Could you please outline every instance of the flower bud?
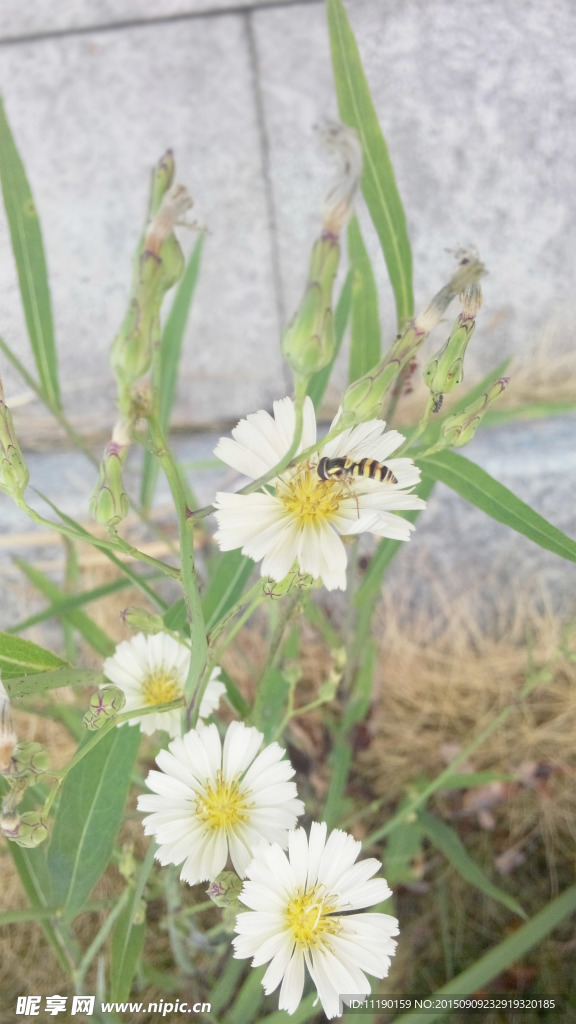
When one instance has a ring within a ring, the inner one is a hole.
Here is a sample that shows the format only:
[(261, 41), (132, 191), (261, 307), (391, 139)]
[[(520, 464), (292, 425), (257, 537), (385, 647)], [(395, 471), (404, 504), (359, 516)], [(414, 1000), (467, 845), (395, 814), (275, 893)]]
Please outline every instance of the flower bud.
[(175, 168), (173, 154), (169, 151), (153, 170), (151, 193), (147, 224), (137, 250), (129, 306), (122, 326), (112, 345), (111, 362), (118, 383), (120, 412), (127, 418), (130, 414), (130, 389), (150, 368), (154, 346), (161, 344), (160, 310), (165, 293), (181, 278), (184, 268), (184, 256), (173, 230), (194, 203), (184, 186), (173, 184)]
[(439, 396), (453, 391), (463, 380), (463, 362), (467, 346), (474, 332), (477, 312), (480, 308), (482, 299), (480, 285), (474, 282), (463, 294), (462, 299), (463, 308), (456, 320), (452, 331), (444, 346), (433, 356), (424, 369), (423, 374), (425, 383), (433, 395)]
[(4, 773), (9, 769), (12, 752), (17, 742), (17, 737), (12, 720), (9, 696), (0, 678), (0, 773)]
[(333, 284), (339, 261), (340, 249), (338, 241), (330, 235), (324, 235), (313, 245), (308, 282), (304, 296), (299, 310), (284, 334), (282, 341), (282, 352), (293, 371), (303, 377), (309, 377), (323, 368), (331, 361), (335, 348), (335, 339), (332, 309), (332, 296)]
[(132, 629), (149, 635), (153, 635), (167, 631), (163, 619), (159, 616), (137, 607), (128, 607), (121, 614), (121, 618), (125, 625)]
[(233, 872), (224, 870), (209, 886), (207, 893), (216, 905), (222, 909), (222, 923), (227, 930), (233, 931), (237, 915), (243, 908), (238, 899), (243, 883), (241, 879)]
[(21, 498), (29, 482), (29, 474), (15, 432), (12, 414), (4, 401), (4, 392), (1, 379), (0, 380), (0, 489), (13, 498)]
[(378, 364), (357, 381), (350, 384), (343, 397), (341, 414), (338, 424), (343, 428), (380, 416), (382, 405), (402, 370), (406, 367), (432, 329), (439, 323), (446, 308), (456, 295), (469, 289), (485, 272), (484, 266), (476, 256), (468, 253), (458, 252), (459, 266), (448, 283), (436, 295), (428, 307), (414, 318), (407, 321), (391, 347)]
[(297, 589), (304, 591), (310, 589), (314, 583), (314, 578), (309, 574), (300, 572), (296, 570), (291, 570), (282, 581), (277, 581), (270, 577), (263, 579), (262, 584), (262, 591), (265, 596), (273, 598), (279, 598)]
[(105, 449), (103, 458), (100, 465), (99, 478), (91, 497), (89, 506), (91, 514), (97, 522), (109, 528), (115, 528), (129, 513), (129, 498), (124, 488), (122, 476), (123, 468), (127, 456), (130, 439), (125, 425), (121, 420), (114, 428), (112, 439)]
[(33, 848), (38, 846), (47, 838), (48, 830), (42, 819), (42, 811), (35, 811), (31, 812), (26, 812), (20, 816), (16, 827), (5, 829), (4, 822), (2, 818), (2, 831), (5, 836), (15, 842), (20, 846), (26, 848)]
[(462, 447), (472, 439), (488, 407), (499, 398), (511, 379), (504, 377), (497, 380), (491, 385), (487, 392), (462, 412), (449, 417), (443, 422), (441, 437), (441, 441), (445, 446)]
[(31, 741), (23, 741), (16, 744), (10, 757), (8, 767), (1, 773), (10, 780), (26, 780), (31, 781), (48, 770), (50, 762), (48, 754), (40, 743)]
[(122, 710), (126, 702), (126, 696), (123, 690), (113, 685), (108, 685), (103, 687), (97, 692), (93, 694), (90, 700), (90, 710), (83, 716), (83, 724), (89, 731), (96, 731), (103, 727), (109, 719), (116, 717)]
[(340, 258), (339, 236), (352, 215), (362, 172), (362, 150), (356, 132), (345, 124), (329, 123), (320, 130), (324, 145), (335, 153), (339, 164), (338, 175), (325, 196), (322, 207), (322, 233), (313, 246), (307, 284), (300, 308), (285, 332), (282, 341), (282, 352), (295, 374), (306, 379), (325, 367), (332, 359), (336, 345), (333, 322), (332, 301), (333, 285)]

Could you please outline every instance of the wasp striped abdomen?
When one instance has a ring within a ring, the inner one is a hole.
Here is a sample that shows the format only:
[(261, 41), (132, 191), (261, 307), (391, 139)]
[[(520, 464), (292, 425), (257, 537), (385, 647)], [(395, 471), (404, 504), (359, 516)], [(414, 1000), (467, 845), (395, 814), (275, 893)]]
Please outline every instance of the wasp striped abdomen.
[(358, 462), (345, 457), (332, 458), (322, 457), (318, 463), (317, 470), (319, 477), (323, 480), (329, 480), (333, 478), (340, 478), (348, 476), (370, 478), (382, 483), (397, 484), (398, 480), (388, 467), (374, 459), (364, 458)]

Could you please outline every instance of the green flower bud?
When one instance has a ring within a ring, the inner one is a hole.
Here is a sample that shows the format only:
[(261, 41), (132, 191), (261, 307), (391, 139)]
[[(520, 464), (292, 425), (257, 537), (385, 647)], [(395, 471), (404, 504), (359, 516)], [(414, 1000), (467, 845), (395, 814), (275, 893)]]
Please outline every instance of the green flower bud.
[(154, 635), (167, 630), (161, 617), (138, 607), (130, 607), (121, 612), (121, 618), (125, 625), (134, 630), (149, 635)]
[(332, 296), (333, 284), (339, 261), (340, 247), (336, 237), (324, 234), (313, 246), (308, 282), (304, 296), (299, 310), (284, 334), (282, 341), (282, 352), (294, 372), (303, 377), (308, 377), (325, 367), (331, 361), (335, 348), (335, 339), (332, 309)]
[(96, 731), (103, 727), (109, 719), (116, 717), (122, 710), (126, 702), (126, 696), (123, 690), (113, 685), (109, 685), (102, 688), (92, 695), (90, 702), (90, 710), (84, 715), (83, 724), (89, 731)]
[(16, 436), (11, 410), (5, 405), (3, 386), (0, 378), (0, 489), (13, 498), (21, 498), (29, 482), (29, 474)]
[(463, 380), (463, 363), (466, 350), (475, 328), (476, 315), (481, 306), (481, 290), (478, 283), (474, 283), (463, 293), (463, 309), (457, 318), (452, 331), (444, 346), (430, 359), (423, 372), (424, 380), (433, 395), (441, 395), (452, 392)]
[(174, 158), (168, 151), (153, 171), (148, 224), (137, 248), (129, 306), (122, 326), (112, 345), (111, 362), (118, 384), (120, 412), (128, 419), (131, 409), (130, 392), (132, 387), (150, 368), (154, 347), (161, 343), (160, 310), (165, 293), (182, 277), (185, 263), (182, 250), (173, 232), (176, 225), (193, 204), (184, 186), (172, 184), (174, 176)]
[(215, 880), (210, 883), (209, 887), (206, 891), (208, 896), (218, 907), (223, 908), (229, 906), (231, 902), (236, 901), (241, 891), (243, 883), (236, 873), (231, 871), (224, 871), (219, 874)]
[(38, 776), (46, 772), (49, 768), (50, 763), (48, 754), (40, 743), (29, 741), (24, 741), (16, 744), (12, 752), (9, 764), (6, 770), (1, 773), (10, 780), (33, 780)]
[(302, 573), (297, 570), (291, 570), (283, 580), (277, 581), (270, 577), (266, 578), (262, 581), (262, 588), (265, 596), (273, 598), (279, 598), (296, 589), (303, 591), (310, 589), (314, 584), (314, 578), (310, 574)]
[(445, 446), (462, 447), (472, 439), (488, 407), (499, 398), (511, 379), (505, 377), (497, 380), (491, 385), (487, 392), (462, 412), (447, 418), (442, 427), (441, 442)]
[(224, 871), (219, 874), (217, 879), (210, 883), (207, 893), (216, 905), (222, 909), (222, 922), (227, 931), (233, 932), (237, 915), (244, 909), (238, 898), (242, 888), (243, 882), (234, 872)]
[(47, 838), (48, 830), (42, 819), (42, 811), (35, 811), (33, 812), (27, 812), (21, 815), (17, 827), (7, 832), (2, 825), (2, 830), (5, 835), (20, 846), (26, 848), (33, 848), (38, 846)]
[(476, 256), (459, 252), (457, 269), (448, 283), (437, 293), (428, 307), (416, 317), (407, 321), (391, 347), (378, 364), (360, 379), (349, 386), (343, 397), (341, 417), (338, 424), (342, 429), (380, 416), (383, 404), (398, 378), (420, 347), (430, 332), (440, 321), (445, 310), (454, 297), (472, 286), (485, 272), (483, 265)]
[(122, 474), (124, 464), (126, 460), (129, 444), (129, 439), (123, 424), (119, 423), (115, 427), (112, 439), (106, 447), (100, 466), (99, 478), (90, 500), (90, 513), (97, 522), (109, 528), (115, 528), (129, 513), (129, 499), (123, 485)]

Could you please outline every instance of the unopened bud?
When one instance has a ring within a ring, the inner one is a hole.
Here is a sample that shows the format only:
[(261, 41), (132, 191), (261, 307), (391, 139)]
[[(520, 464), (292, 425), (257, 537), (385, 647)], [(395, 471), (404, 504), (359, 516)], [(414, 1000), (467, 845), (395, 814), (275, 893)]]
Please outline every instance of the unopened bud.
[(241, 891), (243, 883), (236, 873), (229, 871), (222, 871), (209, 885), (206, 891), (208, 896), (218, 907), (222, 908), (230, 905), (231, 902), (237, 899)]
[(333, 284), (339, 261), (340, 249), (338, 241), (333, 236), (325, 235), (316, 241), (313, 247), (308, 281), (303, 299), (297, 313), (285, 332), (282, 341), (282, 352), (293, 371), (303, 377), (308, 377), (325, 367), (331, 361), (335, 348), (335, 339), (332, 309), (332, 296)]
[(2, 831), (5, 836), (15, 842), (20, 846), (26, 848), (33, 848), (38, 846), (47, 838), (48, 830), (42, 819), (42, 811), (34, 811), (22, 814), (15, 828), (6, 830), (2, 820)]
[(161, 617), (138, 607), (128, 607), (121, 614), (121, 618), (125, 625), (134, 630), (150, 635), (154, 635), (167, 630)]
[(269, 577), (262, 580), (262, 591), (265, 596), (273, 598), (279, 598), (298, 589), (302, 591), (310, 589), (314, 583), (314, 577), (309, 574), (303, 573), (296, 570), (291, 570), (282, 581), (277, 581)]
[(98, 692), (93, 694), (90, 700), (90, 710), (84, 715), (83, 724), (89, 731), (97, 731), (103, 727), (109, 719), (116, 717), (126, 704), (126, 696), (123, 690), (113, 685), (103, 686)]
[(207, 893), (216, 905), (222, 909), (222, 923), (228, 931), (233, 932), (237, 915), (243, 908), (238, 898), (242, 888), (243, 882), (234, 872), (224, 871), (219, 874), (216, 880), (210, 883)]
[(154, 346), (161, 344), (160, 310), (165, 293), (181, 278), (184, 268), (184, 256), (173, 229), (192, 205), (192, 200), (184, 186), (173, 184), (174, 172), (174, 159), (170, 150), (154, 169), (152, 175), (152, 185), (147, 224), (136, 253), (134, 273), (128, 310), (120, 331), (114, 340), (111, 352), (111, 363), (118, 382), (120, 411), (128, 418), (130, 411), (130, 389), (150, 368)]
[(462, 295), (462, 312), (458, 315), (451, 333), (444, 346), (433, 356), (424, 369), (423, 374), (425, 383), (433, 395), (440, 395), (450, 393), (462, 382), (464, 357), (468, 345), (474, 332), (477, 313), (481, 305), (482, 298), (480, 284), (474, 283)]
[(1, 379), (0, 380), (0, 489), (13, 498), (21, 498), (29, 482), (29, 474), (15, 432), (12, 413), (4, 401), (4, 392)]
[(10, 698), (0, 678), (0, 773), (6, 772), (10, 765), (11, 754), (17, 742), (17, 736), (13, 724), (10, 705)]
[(23, 741), (16, 744), (12, 751), (7, 768), (1, 773), (10, 780), (22, 780), (31, 781), (48, 771), (50, 763), (48, 753), (40, 743), (32, 741)]
[(127, 456), (130, 440), (125, 426), (121, 420), (114, 429), (112, 438), (105, 450), (100, 466), (99, 479), (90, 498), (90, 511), (92, 516), (100, 524), (113, 529), (129, 514), (129, 498), (124, 488), (122, 476), (123, 468)]
[(356, 131), (347, 125), (336, 122), (330, 122), (319, 128), (320, 136), (326, 148), (335, 154), (338, 164), (338, 173), (322, 203), (322, 222), (324, 231), (337, 238), (348, 223), (354, 211), (354, 204), (359, 189), (362, 172), (362, 147)]
[(459, 251), (457, 255), (459, 260), (458, 267), (449, 282), (436, 295), (428, 307), (414, 318), (407, 321), (391, 347), (378, 364), (360, 379), (349, 386), (344, 395), (338, 425), (343, 429), (379, 416), (382, 410), (382, 405), (402, 370), (406, 367), (433, 328), (439, 323), (446, 308), (456, 295), (469, 289), (485, 272), (485, 268), (476, 255)]
[(472, 439), (488, 407), (499, 398), (511, 379), (504, 377), (497, 380), (491, 385), (488, 391), (461, 413), (452, 415), (444, 421), (442, 428), (441, 441), (445, 446), (462, 447)]

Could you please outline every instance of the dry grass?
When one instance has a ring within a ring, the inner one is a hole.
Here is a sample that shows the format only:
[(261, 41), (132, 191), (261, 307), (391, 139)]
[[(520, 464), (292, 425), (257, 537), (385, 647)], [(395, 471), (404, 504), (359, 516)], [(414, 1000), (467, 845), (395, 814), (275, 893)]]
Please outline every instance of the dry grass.
[[(490, 637), (484, 636), (463, 604), (445, 609), (446, 631), (441, 637), (428, 637), (426, 624), (394, 602), (381, 607), (374, 626), (380, 641), (377, 687), (364, 750), (357, 756), (350, 794), (384, 799), (375, 820), (363, 820), (357, 834), (370, 832), (392, 813), (415, 779), (436, 777), (456, 750), (463, 748), (502, 708), (512, 709), (500, 726), (472, 756), (467, 766), (470, 771), (491, 770), (514, 777), (493, 788), (442, 793), (431, 808), (458, 830), (466, 846), (487, 874), (517, 895), (531, 914), (572, 880), (576, 831), (576, 668), (574, 637), (566, 646), (564, 625), (549, 613), (537, 618), (519, 602), (514, 616)], [(487, 902), (482, 909), (482, 926), (468, 926), (479, 919), (478, 898), (430, 848), (414, 866), (416, 883), (400, 886), (397, 896), (403, 935), (388, 990), (421, 991), (447, 979), (445, 906), (458, 907), (458, 927), (466, 931), (466, 941), (458, 940), (459, 953), (472, 961), (501, 939), (514, 923), (511, 914)], [(24, 923), (7, 926), (0, 941), (0, 990), (5, 1001), (0, 1023), (11, 1018), (18, 993), (68, 994), (72, 991), (38, 925)], [(328, 779), (326, 730), (320, 713), (294, 721), (290, 734), (296, 752), (304, 757), (302, 783), (320, 803)], [(257, 620), (228, 653), (224, 665), (249, 697), (266, 646), (263, 624)], [(65, 728), (45, 717), (16, 713), (19, 736), (44, 741), (55, 765), (62, 764), (74, 746)], [(165, 909), (161, 891), (154, 891), (148, 907), (147, 956), (158, 970), (175, 974), (173, 954), (163, 920)], [(302, 702), (311, 699), (332, 664), (325, 646), (306, 624), (302, 633)], [(0, 911), (26, 906), (26, 899), (6, 848), (0, 850)], [(126, 635), (119, 623), (119, 611), (134, 599), (124, 591), (89, 612), (119, 639)], [(546, 978), (547, 964), (572, 957), (567, 934), (561, 933), (543, 947), (530, 970)], [(147, 844), (133, 809), (122, 833), (141, 857)], [(174, 997), (210, 998), (202, 985), (203, 966), (198, 979), (183, 976)], [(99, 885), (95, 898), (115, 897), (123, 883), (114, 865)], [(79, 921), (78, 938), (84, 946), (93, 938), (99, 919), (85, 914)], [(541, 682), (530, 697), (518, 703), (518, 694), (531, 671), (543, 672)], [(135, 997), (145, 1002), (167, 994), (149, 985)], [(200, 949), (196, 951), (208, 974), (214, 956)], [(185, 888), (182, 900), (190, 906), (202, 893)], [(88, 975), (86, 991), (95, 992), (95, 974)], [(424, 976), (413, 973), (416, 962), (427, 965)], [(71, 695), (56, 693), (57, 700), (72, 701)], [(104, 570), (89, 585), (102, 582)]]

